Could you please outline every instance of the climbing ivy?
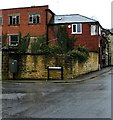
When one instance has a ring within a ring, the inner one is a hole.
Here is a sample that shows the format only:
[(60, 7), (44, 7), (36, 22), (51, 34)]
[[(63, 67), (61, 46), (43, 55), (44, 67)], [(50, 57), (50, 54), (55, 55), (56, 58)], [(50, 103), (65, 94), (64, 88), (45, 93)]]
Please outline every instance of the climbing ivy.
[(77, 50), (74, 50), (70, 51), (67, 53), (68, 55), (76, 60), (78, 60), (79, 63), (84, 63), (88, 60), (89, 56), (89, 52), (88, 49), (82, 46), (79, 46)]
[(76, 42), (77, 38), (73, 37), (69, 37), (69, 36), (66, 30), (65, 26), (59, 26), (57, 35), (57, 39), (58, 45), (62, 47), (63, 51), (66, 53), (74, 49), (74, 43)]
[(21, 33), (19, 33), (19, 40), (18, 49), (18, 53), (26, 53), (27, 52), (30, 40), (30, 35), (28, 34), (25, 36), (23, 38)]
[(34, 53), (39, 53), (48, 54), (61, 53), (63, 52), (61, 47), (57, 45), (47, 45), (46, 42), (46, 37), (44, 36), (38, 36), (36, 40), (31, 44), (31, 52)]
[(42, 53), (42, 48), (44, 48), (46, 44), (46, 37), (44, 36), (37, 36), (33, 43), (31, 43), (31, 53)]
[[(73, 37), (69, 37), (64, 26), (60, 26), (58, 29), (57, 40), (58, 44), (56, 45), (49, 45), (51, 44), (47, 45), (46, 42), (46, 37), (45, 35), (41, 36), (37, 36), (31, 44), (31, 53), (40, 54), (45, 54), (54, 55), (56, 56), (58, 54), (64, 54), (64, 55), (72, 58), (77, 60), (81, 63), (83, 63), (87, 61), (89, 57), (89, 52), (87, 48), (83, 46), (80, 46), (79, 44), (78, 48), (74, 49), (74, 45), (77, 39), (78, 38)], [(24, 37), (23, 38), (20, 32), (20, 38), (18, 48), (18, 52), (21, 53), (25, 53), (27, 52), (30, 41), (30, 36), (29, 34)], [(35, 57), (35, 61), (37, 61), (36, 59)]]

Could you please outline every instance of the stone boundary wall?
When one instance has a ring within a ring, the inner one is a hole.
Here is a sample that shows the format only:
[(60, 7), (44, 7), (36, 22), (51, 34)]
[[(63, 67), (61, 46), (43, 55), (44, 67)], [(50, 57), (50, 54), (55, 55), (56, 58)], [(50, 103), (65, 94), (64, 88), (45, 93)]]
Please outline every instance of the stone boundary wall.
[[(66, 79), (75, 78), (75, 77), (89, 72), (98, 70), (98, 53), (90, 52), (89, 54), (90, 56), (87, 62), (83, 64), (79, 63), (77, 62), (79, 61), (70, 58), (63, 55), (53, 56), (45, 55), (41, 55), (25, 54), (26, 55), (18, 54), (10, 54), (9, 57), (9, 62), (8, 60), (8, 56), (6, 55), (7, 56), (2, 58), (7, 60), (3, 63), (5, 69), (6, 66), (7, 68), (2, 71), (6, 71), (5, 75), (9, 76), (8, 77), (8, 79), (41, 79), (47, 79), (48, 75), (48, 71), (47, 68), (48, 66), (55, 67), (63, 66), (63, 73), (64, 79)], [(7, 67), (11, 60), (17, 60), (18, 62), (18, 72), (15, 74), (15, 78), (14, 78), (14, 74), (10, 72), (8, 67)], [(50, 79), (61, 79), (61, 71), (59, 70), (51, 70), (50, 73)]]
[(110, 42), (111, 51), (110, 49), (111, 53), (111, 65), (113, 65), (113, 35), (111, 35), (110, 37), (109, 35), (111, 43)]
[(0, 50), (0, 80), (2, 80), (2, 50)]
[(2, 72), (1, 70), (2, 77), (2, 80), (7, 79), (8, 79), (9, 73), (9, 54), (7, 50), (3, 50), (2, 53), (2, 66), (1, 64), (2, 68)]

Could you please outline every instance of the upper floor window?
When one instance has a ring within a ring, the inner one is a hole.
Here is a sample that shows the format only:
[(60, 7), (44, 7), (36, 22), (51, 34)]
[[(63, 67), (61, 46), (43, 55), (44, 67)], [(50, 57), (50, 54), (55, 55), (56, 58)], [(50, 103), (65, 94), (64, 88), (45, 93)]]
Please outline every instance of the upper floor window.
[(29, 17), (29, 24), (39, 24), (40, 22), (40, 15), (38, 14), (30, 14)]
[(17, 46), (19, 42), (19, 35), (9, 35), (9, 45), (12, 46)]
[(82, 24), (72, 24), (72, 34), (82, 34)]
[(19, 16), (15, 15), (16, 16), (9, 16), (9, 25), (19, 25)]
[(1, 15), (0, 17), (0, 26), (2, 26), (3, 22), (2, 24), (2, 19), (3, 19)]
[(98, 26), (96, 25), (91, 25), (91, 35), (98, 35)]
[(101, 35), (101, 31), (102, 31), (101, 27), (99, 27), (99, 35)]

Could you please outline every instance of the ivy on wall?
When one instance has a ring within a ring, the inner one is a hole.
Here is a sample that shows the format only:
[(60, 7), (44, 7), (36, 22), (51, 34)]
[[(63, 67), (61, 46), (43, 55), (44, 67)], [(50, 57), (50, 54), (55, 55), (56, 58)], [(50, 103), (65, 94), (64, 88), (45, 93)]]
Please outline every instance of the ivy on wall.
[(46, 44), (46, 37), (44, 36), (37, 36), (33, 43), (31, 43), (31, 53), (42, 53), (43, 51), (44, 48), (45, 50)]
[(85, 52), (87, 51), (82, 51), (75, 50), (68, 52), (68, 55), (73, 58), (77, 60), (78, 60), (79, 63), (83, 63), (87, 61), (89, 57), (89, 53)]
[(46, 37), (44, 36), (38, 36), (36, 40), (31, 44), (31, 52), (34, 53), (39, 53), (48, 54), (61, 53), (63, 52), (61, 47), (57, 45), (47, 45), (46, 42)]
[(87, 61), (89, 57), (89, 53), (88, 49), (84, 47), (79, 45), (77, 49), (75, 51), (74, 46), (74, 45), (77, 40), (77, 38), (73, 37), (69, 37), (67, 32), (65, 26), (59, 26), (58, 30), (57, 39), (59, 46), (61, 46), (61, 47), (65, 54), (73, 58), (74, 59), (78, 60), (80, 63), (83, 63)]
[(74, 44), (77, 40), (77, 38), (73, 37), (69, 37), (69, 36), (66, 30), (65, 26), (59, 26), (57, 35), (57, 39), (58, 45), (62, 47), (63, 51), (66, 53), (74, 49)]
[(6, 41), (7, 41), (8, 37), (7, 33), (5, 34), (3, 34), (2, 37), (2, 47), (8, 49), (9, 47), (9, 46)]
[(31, 46), (31, 53), (38, 54), (42, 54), (55, 55), (55, 56), (59, 54), (64, 54), (64, 55), (77, 60), (81, 63), (86, 62), (89, 56), (89, 52), (87, 48), (84, 47), (79, 45), (77, 49), (74, 49), (74, 45), (77, 40), (77, 38), (73, 37), (69, 37), (67, 31), (66, 33), (66, 29), (65, 26), (59, 26), (57, 34), (57, 43), (59, 44), (55, 45), (50, 45), (52, 44), (47, 45), (46, 42), (47, 44), (46, 40), (46, 36), (44, 35), (35, 37), (34, 41), (31, 44), (30, 41), (30, 36), (29, 34), (22, 38), (21, 36), (22, 36), (20, 32), (20, 38), (18, 48), (18, 52), (21, 53), (26, 53), (29, 47), (28, 47), (30, 42)]
[(26, 53), (27, 52), (30, 40), (30, 35), (28, 34), (25, 36), (23, 38), (21, 33), (19, 33), (19, 38), (18, 51), (16, 52), (21, 53)]

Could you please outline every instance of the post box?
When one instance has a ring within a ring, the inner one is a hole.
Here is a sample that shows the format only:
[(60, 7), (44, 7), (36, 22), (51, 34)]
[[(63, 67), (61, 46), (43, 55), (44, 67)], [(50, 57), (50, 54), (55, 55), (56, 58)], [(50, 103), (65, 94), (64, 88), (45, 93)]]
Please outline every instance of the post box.
[(10, 67), (10, 72), (15, 73), (17, 73), (17, 69), (18, 65), (17, 64), (17, 60), (12, 60), (10, 63), (9, 69)]

